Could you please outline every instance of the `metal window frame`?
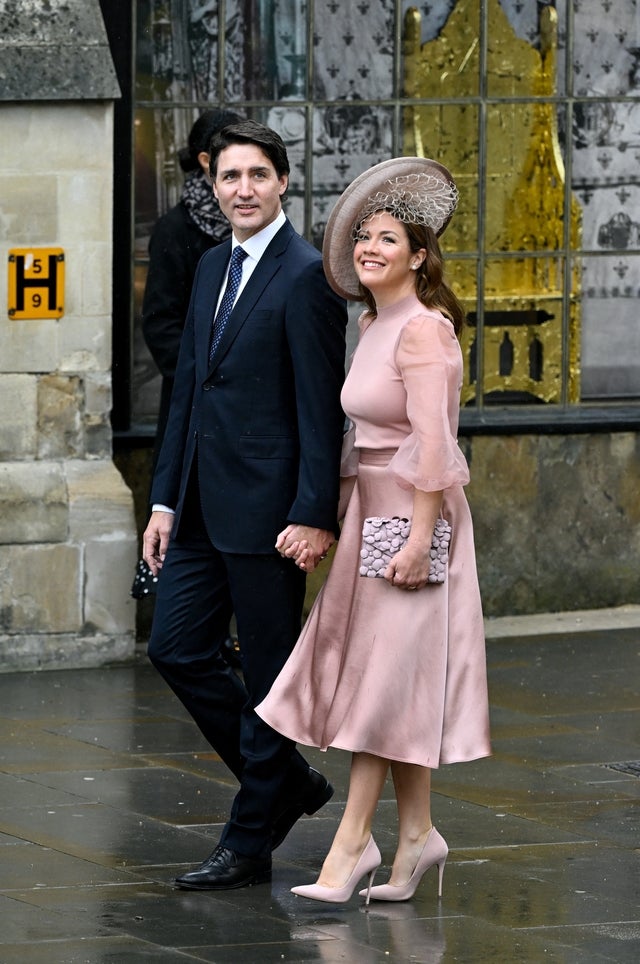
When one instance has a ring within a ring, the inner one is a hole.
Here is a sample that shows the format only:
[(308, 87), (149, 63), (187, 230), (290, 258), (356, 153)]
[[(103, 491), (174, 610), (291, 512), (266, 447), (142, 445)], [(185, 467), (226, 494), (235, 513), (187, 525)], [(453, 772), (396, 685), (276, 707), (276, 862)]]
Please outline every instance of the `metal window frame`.
[[(562, 329), (564, 368), (561, 401), (544, 406), (482, 404), (482, 385), (478, 385), (477, 406), (461, 410), (461, 435), (489, 434), (572, 433), (607, 431), (636, 431), (640, 426), (640, 399), (568, 402), (566, 361), (568, 356), (569, 306), (566, 295), (563, 299)], [(552, 102), (563, 112), (569, 139), (576, 102), (637, 102), (634, 97), (576, 97), (573, 93), (572, 56), (574, 40), (574, 5), (567, 1), (565, 40), (566, 44), (564, 94), (546, 98), (523, 98), (491, 97), (487, 89), (487, 4), (481, 0), (480, 87), (478, 97), (418, 100), (402, 96), (402, 40), (405, 3), (395, 0), (395, 25), (392, 98), (358, 101), (363, 106), (391, 109), (393, 116), (393, 152), (400, 153), (402, 146), (402, 113), (406, 107), (437, 105), (474, 104), (478, 111), (478, 218), (481, 223), (486, 201), (487, 139), (487, 113), (490, 106), (521, 101), (527, 103)], [(151, 431), (131, 425), (131, 405), (132, 323), (114, 326), (114, 427), (116, 434), (149, 436)], [(531, 252), (534, 257), (549, 255), (564, 259), (564, 293), (570, 291), (573, 260), (583, 257), (640, 257), (640, 249), (576, 250), (570, 248), (569, 208), (571, 193), (572, 147), (569, 141), (564, 154), (566, 172), (563, 250)], [(314, 112), (333, 106), (335, 101), (313, 99), (313, 26), (317, 0), (307, 0), (307, 45), (308, 55), (305, 96), (290, 102), (306, 116), (305, 154), (308, 170), (312, 170), (312, 129)], [(523, 252), (491, 252), (486, 249), (484, 234), (478, 223), (478, 249), (454, 255), (475, 263), (478, 307), (478, 351), (482, 351), (486, 259), (499, 254), (500, 258), (523, 257)], [(173, 108), (206, 109), (212, 104), (195, 101), (148, 101), (136, 99), (134, 63), (126, 108), (132, 141), (133, 120), (138, 109), (164, 110)], [(131, 258), (135, 202), (132, 194), (133, 154), (131, 150), (129, 168), (121, 179), (119, 202), (121, 216), (128, 188), (130, 204), (128, 232), (129, 254)], [(224, 91), (225, 59), (225, 0), (219, 3), (218, 60), (217, 70), (219, 90)], [(278, 100), (260, 100), (233, 102), (220, 99), (217, 106), (242, 109), (250, 115), (282, 105)], [(304, 180), (305, 234), (309, 235), (312, 218), (314, 186), (310, 177)], [(134, 3), (132, 57), (136, 56)], [(123, 350), (123, 339), (128, 338), (128, 350)], [(129, 289), (128, 302), (131, 313), (131, 293)]]

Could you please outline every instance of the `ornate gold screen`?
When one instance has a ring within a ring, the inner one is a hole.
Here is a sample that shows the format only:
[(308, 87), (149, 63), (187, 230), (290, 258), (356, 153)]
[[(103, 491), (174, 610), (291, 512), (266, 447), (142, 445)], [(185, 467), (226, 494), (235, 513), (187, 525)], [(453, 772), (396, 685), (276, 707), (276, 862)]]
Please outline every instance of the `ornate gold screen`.
[[(468, 309), (469, 323), (462, 341), (465, 361), (463, 404), (474, 402), (480, 369), (484, 401), (563, 402), (563, 365), (567, 374), (566, 401), (579, 401), (579, 279), (577, 261), (565, 262), (569, 253), (579, 248), (581, 215), (577, 200), (566, 193), (564, 166), (558, 143), (556, 105), (551, 99), (556, 91), (557, 13), (550, 5), (542, 8), (539, 50), (516, 36), (497, 0), (486, 0), (487, 43), (484, 70), (481, 46), (481, 0), (459, 0), (438, 38), (421, 45), (421, 14), (411, 7), (405, 17), (404, 56), (404, 95), (425, 102), (404, 109), (405, 153), (435, 157), (449, 167), (456, 179), (461, 195), (459, 209), (444, 239), (449, 276)], [(480, 338), (477, 326), (479, 301), (484, 309), (484, 324)], [(476, 254), (480, 272), (475, 273), (476, 260), (456, 258), (455, 253)], [(566, 335), (562, 317), (565, 296), (568, 304)], [(565, 209), (569, 222), (565, 232)]]

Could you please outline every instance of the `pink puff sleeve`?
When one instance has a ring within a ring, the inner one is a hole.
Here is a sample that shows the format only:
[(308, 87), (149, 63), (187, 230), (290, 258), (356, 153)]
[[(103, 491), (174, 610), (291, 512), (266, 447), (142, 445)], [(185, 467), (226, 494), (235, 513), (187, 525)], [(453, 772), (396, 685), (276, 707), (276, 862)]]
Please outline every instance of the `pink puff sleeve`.
[(403, 440), (389, 465), (389, 470), (398, 484), (405, 488), (414, 487), (424, 491), (440, 491), (455, 485), (466, 485), (469, 480), (468, 466), (457, 442), (460, 391), (462, 380), (462, 355), (452, 324), (438, 312), (431, 311), (409, 321), (403, 327), (396, 345), (395, 361), (403, 381), (407, 398), (407, 415), (411, 428), (410, 434)]

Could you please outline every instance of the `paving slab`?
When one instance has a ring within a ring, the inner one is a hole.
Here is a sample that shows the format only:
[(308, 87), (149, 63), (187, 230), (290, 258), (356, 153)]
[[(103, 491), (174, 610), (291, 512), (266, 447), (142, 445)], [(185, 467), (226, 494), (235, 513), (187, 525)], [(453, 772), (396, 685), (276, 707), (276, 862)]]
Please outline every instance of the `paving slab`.
[[(218, 894), (185, 892), (174, 888), (175, 874), (205, 858), (217, 841), (235, 793), (235, 781), (145, 658), (119, 668), (0, 674), (0, 964), (157, 964), (202, 961), (218, 964), (414, 964), (591, 964), (640, 961), (640, 607), (595, 616), (554, 614), (524, 623), (513, 620), (491, 627), (488, 650), (493, 756), (473, 763), (443, 767), (433, 773), (433, 819), (451, 846), (440, 900), (435, 870), (424, 877), (412, 901), (396, 904), (373, 902), (367, 909), (356, 893), (345, 905), (324, 905), (293, 896), (290, 887), (314, 880), (344, 809), (349, 763), (347, 753), (302, 751), (335, 784), (336, 795), (318, 814), (301, 819), (275, 854), (272, 883)], [(391, 784), (385, 786), (373, 829), (384, 860), (377, 879), (384, 880), (395, 849), (397, 815)]]

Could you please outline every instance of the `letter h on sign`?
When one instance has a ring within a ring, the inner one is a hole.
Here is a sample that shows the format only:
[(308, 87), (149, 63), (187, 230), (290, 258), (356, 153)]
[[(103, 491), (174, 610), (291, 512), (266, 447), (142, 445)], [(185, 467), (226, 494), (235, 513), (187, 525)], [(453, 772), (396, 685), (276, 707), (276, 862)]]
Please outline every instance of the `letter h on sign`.
[(40, 249), (13, 249), (9, 251), (8, 262), (8, 314), (13, 319), (59, 318), (64, 313), (64, 254), (61, 248), (44, 248)]

